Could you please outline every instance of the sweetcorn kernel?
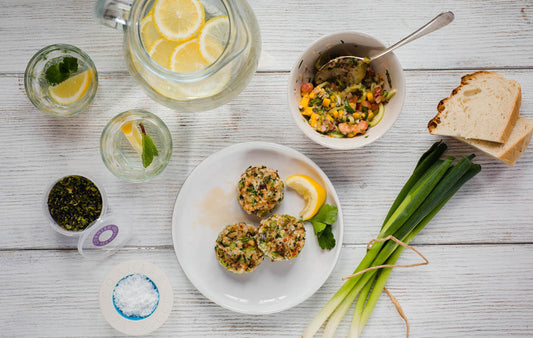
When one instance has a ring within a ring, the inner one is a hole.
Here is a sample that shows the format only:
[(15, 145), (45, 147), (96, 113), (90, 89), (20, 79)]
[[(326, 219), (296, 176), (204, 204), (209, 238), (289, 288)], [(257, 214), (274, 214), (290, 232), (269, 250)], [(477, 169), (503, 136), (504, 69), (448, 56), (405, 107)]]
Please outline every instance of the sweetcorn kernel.
[(303, 96), (300, 102), (300, 106), (304, 108), (307, 107), (308, 107), (309, 101), (309, 95), (304, 95), (306, 96)]
[(303, 111), (302, 112), (301, 111), (302, 115), (310, 116), (313, 112), (313, 107), (304, 107)]

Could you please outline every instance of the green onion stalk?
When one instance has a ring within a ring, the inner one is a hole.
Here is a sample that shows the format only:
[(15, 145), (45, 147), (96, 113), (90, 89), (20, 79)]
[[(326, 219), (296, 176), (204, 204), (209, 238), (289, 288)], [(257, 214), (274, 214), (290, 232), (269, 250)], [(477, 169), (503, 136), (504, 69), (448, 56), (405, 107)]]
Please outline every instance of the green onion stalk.
[[(470, 179), (480, 172), (481, 166), (472, 163), (473, 155), (462, 158), (453, 166), (454, 157), (449, 157), (443, 160), (439, 159), (448, 146), (442, 142), (436, 142), (429, 150), (422, 155), (413, 172), (393, 203), (382, 225), (378, 238), (385, 238), (391, 235), (407, 245), (427, 224), (456, 192)], [(348, 279), (315, 317), (303, 333), (303, 337), (312, 337), (327, 320), (324, 330), (324, 337), (333, 337), (337, 327), (344, 316), (356, 299), (355, 309), (350, 332), (350, 337), (358, 337), (362, 331), (384, 288), (393, 268), (384, 268), (371, 270)], [(374, 243), (355, 270), (354, 274), (369, 268), (382, 265), (394, 265), (402, 252), (404, 247), (393, 241)]]

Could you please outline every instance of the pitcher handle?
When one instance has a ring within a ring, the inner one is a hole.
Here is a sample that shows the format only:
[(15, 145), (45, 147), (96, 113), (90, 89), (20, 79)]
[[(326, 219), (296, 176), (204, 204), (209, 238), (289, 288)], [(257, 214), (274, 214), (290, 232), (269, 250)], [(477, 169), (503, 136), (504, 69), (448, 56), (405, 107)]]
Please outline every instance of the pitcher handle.
[(119, 30), (125, 30), (127, 26), (129, 15), (132, 5), (132, 1), (124, 0), (98, 0), (95, 5), (94, 10), (96, 16), (102, 24)]

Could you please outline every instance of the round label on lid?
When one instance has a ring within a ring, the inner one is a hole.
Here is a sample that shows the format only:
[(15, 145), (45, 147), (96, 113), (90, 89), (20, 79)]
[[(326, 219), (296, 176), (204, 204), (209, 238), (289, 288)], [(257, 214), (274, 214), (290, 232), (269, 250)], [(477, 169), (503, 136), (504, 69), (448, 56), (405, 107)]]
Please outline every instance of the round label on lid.
[[(92, 241), (94, 246), (96, 247), (100, 247), (104, 246), (108, 244), (116, 238), (119, 232), (119, 229), (117, 225), (113, 224), (109, 224), (102, 227), (94, 234)], [(106, 235), (108, 235), (107, 239), (103, 240), (101, 238), (102, 235), (107, 232), (111, 232)]]
[(124, 221), (121, 226), (112, 216), (108, 216), (99, 220), (84, 232), (80, 238), (78, 244), (78, 250), (84, 257), (92, 259), (98, 259), (106, 257), (112, 254), (124, 246), (131, 236), (130, 229), (129, 227), (124, 225)]

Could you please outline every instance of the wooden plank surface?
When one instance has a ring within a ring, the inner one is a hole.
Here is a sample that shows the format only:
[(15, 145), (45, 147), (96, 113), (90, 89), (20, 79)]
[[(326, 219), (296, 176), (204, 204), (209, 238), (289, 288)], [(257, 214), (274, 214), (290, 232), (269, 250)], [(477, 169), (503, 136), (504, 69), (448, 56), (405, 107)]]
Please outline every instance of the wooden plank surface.
[[(224, 309), (204, 298), (184, 276), (171, 248), (154, 250), (130, 249), (119, 252), (112, 259), (100, 264), (85, 260), (75, 251), (36, 250), (4, 251), (0, 256), (0, 283), (4, 286), (0, 298), (0, 313), (1, 335), (6, 337), (23, 336), (114, 336), (119, 335), (107, 323), (100, 312), (97, 298), (100, 284), (106, 274), (114, 265), (127, 260), (143, 258), (160, 266), (168, 275), (174, 290), (174, 306), (168, 321), (154, 333), (153, 337), (226, 336), (255, 337), (260, 336), (299, 336), (305, 327), (341, 284), (341, 278), (352, 271), (364, 254), (364, 246), (344, 246), (336, 269), (324, 286), (311, 298), (290, 310), (278, 314), (255, 316), (236, 314)], [(427, 246), (417, 246), (429, 259), (430, 265), (409, 269), (399, 269), (392, 273), (387, 288), (397, 297), (410, 321), (412, 337), (498, 337), (511, 335), (524, 336), (531, 334), (533, 291), (531, 287), (533, 272), (533, 248), (529, 245), (465, 245)], [(382, 295), (364, 333), (365, 337), (403, 337), (406, 327), (387, 297)], [(347, 315), (339, 329), (339, 336), (345, 336), (349, 328), (351, 314)], [(419, 258), (405, 253), (399, 263), (416, 263)]]
[[(261, 28), (263, 53), (260, 71), (288, 71), (306, 47), (318, 38), (337, 31), (350, 30), (365, 32), (390, 45), (414, 31), (442, 11), (453, 10), (457, 19), (448, 27), (401, 48), (397, 53), (405, 69), (457, 69), (521, 67), (533, 67), (533, 56), (531, 52), (533, 45), (533, 3), (527, 0), (455, 1), (427, 2), (414, 0), (404, 1), (354, 1), (348, 0), (302, 2), (298, 0), (281, 1), (275, 0), (254, 0), (249, 2), (254, 10)], [(3, 44), (7, 46), (0, 55), (0, 72), (23, 72), (28, 59), (39, 49), (53, 43), (69, 43), (79, 46), (93, 58), (98, 70), (102, 72), (126, 70), (122, 57), (122, 33), (99, 24), (93, 14), (94, 1), (78, 0), (64, 2), (33, 0), (18, 1), (0, 0), (1, 13), (0, 30)]]
[[(103, 182), (111, 209), (122, 218), (131, 223), (137, 235), (130, 244), (148, 246), (171, 245), (171, 215), (177, 192), (191, 170), (213, 152), (235, 143), (260, 140), (284, 144), (304, 153), (317, 163), (332, 181), (340, 197), (344, 213), (346, 243), (362, 244), (373, 238), (391, 203), (412, 170), (419, 156), (438, 138), (427, 133), (426, 124), (435, 113), (436, 104), (456, 86), (464, 72), (454, 71), (422, 72), (407, 72), (408, 93), (403, 111), (395, 125), (384, 137), (368, 147), (351, 151), (333, 151), (314, 144), (301, 133), (290, 117), (286, 104), (286, 90), (287, 74), (258, 73), (247, 89), (234, 101), (220, 108), (200, 115), (177, 113), (148, 99), (127, 74), (102, 75), (102, 85), (95, 101), (88, 111), (68, 119), (56, 119), (35, 111), (25, 96), (20, 75), (0, 77), (0, 87), (7, 90), (0, 92), (0, 101), (7, 103), (0, 107), (0, 121), (10, 146), (5, 150), (0, 175), (4, 207), (0, 211), (6, 221), (0, 224), (0, 229), (11, 234), (0, 238), (0, 248), (73, 248), (77, 243), (48, 230), (41, 208), (43, 190), (58, 176), (77, 170), (91, 173)], [(425, 231), (415, 239), (421, 243), (500, 243), (533, 242), (533, 228), (531, 224), (533, 197), (533, 151), (527, 151), (515, 167), (511, 168), (447, 137), (451, 155), (479, 154), (477, 160), (483, 167), (482, 173), (464, 187), (431, 224), (431, 231)], [(100, 158), (99, 136), (106, 123), (116, 114), (130, 108), (146, 109), (159, 115), (168, 125), (173, 135), (174, 149), (170, 164), (162, 175), (149, 183), (131, 184), (119, 180), (108, 172)], [(523, 89), (522, 115), (533, 117), (533, 79), (530, 72), (511, 70), (501, 73), (519, 81)], [(14, 232), (13, 223), (25, 231)]]
[[(390, 205), (420, 156), (437, 138), (428, 134), (425, 125), (435, 113), (436, 104), (458, 85), (461, 75), (480, 69), (495, 70), (522, 83), (522, 115), (533, 119), (533, 3), (529, 1), (443, 1), (438, 4), (419, 0), (402, 1), (338, 0), (330, 2), (287, 0), (249, 1), (260, 23), (263, 50), (258, 71), (249, 86), (233, 102), (209, 112), (190, 114), (177, 113), (150, 100), (126, 71), (122, 51), (122, 33), (99, 25), (93, 15), (94, 1), (0, 0), (0, 40), (4, 48), (0, 56), (0, 138), (3, 148), (0, 164), (0, 280), (0, 337), (71, 336), (118, 336), (102, 317), (97, 304), (98, 286), (109, 269), (124, 260), (144, 258), (158, 265), (169, 275), (174, 291), (174, 307), (169, 319), (153, 336), (299, 336), (306, 324), (341, 284), (340, 277), (350, 273), (364, 254), (364, 244), (374, 237)], [(345, 233), (341, 257), (331, 277), (320, 290), (307, 301), (290, 310), (267, 316), (241, 316), (224, 309), (202, 296), (182, 273), (174, 253), (171, 240), (172, 210), (178, 190), (189, 173), (207, 156), (234, 143), (262, 140), (287, 145), (307, 155), (323, 169), (336, 187), (344, 212)], [(411, 323), (412, 337), (471, 337), (532, 336), (533, 300), (533, 193), (533, 150), (529, 149), (512, 169), (446, 137), (452, 155), (475, 153), (484, 170), (467, 184), (413, 242), (431, 260), (428, 266), (393, 272), (387, 287), (399, 299)], [(390, 46), (443, 10), (452, 10), (457, 18), (450, 26), (399, 49), (397, 54), (406, 71), (407, 95), (403, 112), (393, 128), (380, 140), (360, 150), (333, 151), (312, 143), (297, 128), (287, 112), (286, 87), (290, 68), (306, 47), (319, 37), (340, 30), (355, 30), (369, 33)], [(66, 238), (49, 229), (42, 214), (42, 192), (54, 178), (80, 170), (94, 176), (103, 184), (113, 213), (133, 228), (135, 235), (126, 248), (103, 263), (85, 261), (75, 250), (77, 240)], [(41, 47), (58, 42), (78, 45), (94, 59), (101, 79), (96, 99), (87, 111), (67, 119), (55, 119), (38, 112), (25, 96), (23, 73), (29, 58)], [(104, 167), (99, 154), (99, 134), (113, 116), (132, 107), (153, 111), (165, 121), (171, 130), (174, 146), (171, 162), (164, 173), (149, 183), (133, 184), (118, 180)], [(405, 327), (389, 300), (382, 296), (364, 332), (365, 337), (404, 337)], [(344, 337), (350, 325), (347, 317), (338, 331)], [(415, 261), (415, 255), (403, 254), (402, 263)]]

